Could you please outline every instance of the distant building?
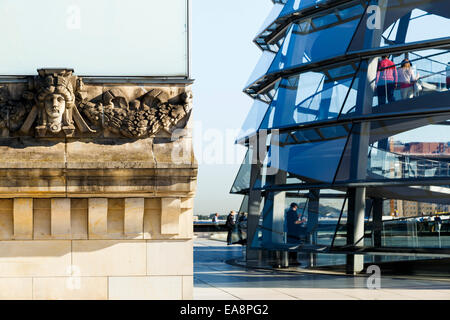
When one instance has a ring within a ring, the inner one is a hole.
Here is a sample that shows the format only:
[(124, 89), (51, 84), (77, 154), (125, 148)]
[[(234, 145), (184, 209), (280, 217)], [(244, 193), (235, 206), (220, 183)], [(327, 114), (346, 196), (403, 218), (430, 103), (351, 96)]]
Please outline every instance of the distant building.
[[(440, 161), (446, 161), (450, 163), (450, 144), (446, 142), (414, 142), (404, 143), (391, 139), (389, 142), (389, 151), (393, 153), (425, 158), (423, 162), (427, 162), (430, 158), (432, 159), (439, 158)], [(443, 205), (402, 200), (391, 200), (390, 210), (391, 214), (397, 209), (400, 217), (410, 217), (424, 215), (431, 215), (439, 213), (445, 213), (450, 212), (450, 205)], [(424, 164), (423, 170), (426, 170), (426, 164)]]

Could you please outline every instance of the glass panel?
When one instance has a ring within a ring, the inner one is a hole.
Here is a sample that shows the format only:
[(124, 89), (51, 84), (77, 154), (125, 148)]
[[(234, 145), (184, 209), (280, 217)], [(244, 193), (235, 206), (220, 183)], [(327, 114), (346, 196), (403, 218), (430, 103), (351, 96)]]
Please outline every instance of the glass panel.
[[(376, 93), (377, 99), (373, 101), (373, 105), (381, 106), (388, 103), (413, 99), (426, 95), (436, 94), (448, 91), (447, 78), (447, 74), (450, 70), (450, 52), (446, 50), (429, 49), (422, 51), (406, 53), (393, 57), (383, 57), (379, 62), (376, 83)], [(405, 106), (409, 111), (414, 107), (411, 103)], [(416, 108), (423, 108), (423, 104), (418, 104)], [(430, 98), (430, 102), (438, 100)]]
[(245, 156), (234, 182), (232, 187), (230, 193), (238, 193), (244, 190), (245, 190), (249, 189), (250, 185), (250, 181), (251, 173), (252, 150), (253, 149), (249, 148)]
[(346, 98), (356, 72), (357, 66), (353, 65), (345, 65), (337, 68), (315, 72), (309, 72), (283, 79), (280, 84), (277, 94), (277, 101), (272, 103), (260, 128), (278, 128), (295, 125), (301, 123), (337, 118), (341, 111), (342, 106)]
[(283, 135), (281, 137), (279, 146), (272, 144), (269, 156), (269, 166), (273, 169), (279, 169), (291, 173), (305, 181), (312, 182), (318, 181), (331, 183), (334, 179), (339, 162), (344, 149), (347, 138), (347, 132), (343, 132), (335, 131), (333, 138), (326, 138), (318, 134), (314, 139), (315, 142), (305, 142), (312, 138), (308, 133), (315, 132), (312, 130), (296, 131), (288, 134), (294, 136), (295, 143), (283, 143)]
[(257, 64), (248, 81), (246, 85), (246, 87), (253, 83), (260, 78), (266, 74), (275, 56), (276, 55), (272, 52), (268, 51), (263, 51), (263, 52)]
[[(386, 46), (440, 38), (449, 36), (448, 31), (450, 27), (450, 3), (446, 0), (391, 0), (387, 2), (387, 8), (383, 7), (381, 11), (377, 13), (372, 10), (368, 10), (363, 16), (361, 23), (349, 48), (349, 51), (355, 51), (383, 46)], [(381, 28), (383, 35), (377, 39), (373, 39), (374, 34), (373, 30)], [(379, 5), (379, 0), (371, 0), (370, 5)], [(384, 24), (378, 27), (376, 24), (382, 22), (384, 14)]]
[(285, 6), (280, 14), (280, 17), (288, 15), (300, 10), (319, 4), (326, 1), (327, 0), (289, 0)]
[(187, 0), (177, 0), (152, 1), (144, 0), (49, 0), (41, 1), (16, 0), (12, 1), (0, 1), (0, 29), (10, 31), (1, 33), (2, 47), (9, 49), (2, 51), (1, 75), (35, 75), (38, 68), (56, 67), (61, 68), (73, 68), (78, 75), (119, 76), (187, 76), (188, 68)]
[(255, 101), (243, 124), (239, 134), (237, 140), (247, 137), (255, 133), (260, 127), (262, 121), (264, 117), (267, 112), (269, 106), (268, 104), (258, 100)]
[(291, 68), (306, 63), (313, 61), (317, 61), (345, 53), (359, 22), (360, 17), (364, 10), (361, 4), (355, 5), (358, 14), (346, 20), (338, 20), (339, 11), (325, 12), (318, 16), (301, 20), (294, 24), (286, 35), (282, 48), (278, 52), (269, 70), (270, 73)]
[(378, 121), (373, 121), (370, 126), (371, 128), (369, 140), (367, 170), (367, 176), (358, 178), (352, 175), (351, 169), (357, 158), (357, 154), (352, 154), (352, 150), (357, 147), (357, 139), (361, 138), (358, 130), (353, 130), (343, 156), (336, 180), (338, 182), (362, 180), (366, 179), (372, 181), (390, 179), (413, 179), (436, 178), (450, 178), (450, 132), (447, 125), (440, 125), (450, 117), (447, 115), (433, 117)]
[(382, 247), (421, 248), (450, 248), (450, 202), (447, 195), (447, 199), (446, 203), (427, 202), (422, 202), (400, 199), (390, 199), (386, 200), (385, 210), (382, 223), (381, 242)]
[(275, 21), (275, 20), (280, 14), (284, 6), (283, 4), (275, 4), (258, 32), (258, 34), (259, 34), (264, 31), (267, 27), (269, 27), (271, 23)]
[[(339, 221), (343, 221), (340, 215), (346, 216), (347, 207), (345, 204), (345, 193), (339, 192), (332, 190), (317, 190), (294, 193), (283, 192), (273, 193), (268, 193), (264, 201), (265, 204), (261, 212), (259, 225), (252, 241), (252, 248), (263, 248), (271, 250), (278, 250), (306, 252), (313, 250), (324, 250), (332, 245), (336, 227)], [(290, 264), (295, 265), (302, 257), (296, 254), (289, 254)]]

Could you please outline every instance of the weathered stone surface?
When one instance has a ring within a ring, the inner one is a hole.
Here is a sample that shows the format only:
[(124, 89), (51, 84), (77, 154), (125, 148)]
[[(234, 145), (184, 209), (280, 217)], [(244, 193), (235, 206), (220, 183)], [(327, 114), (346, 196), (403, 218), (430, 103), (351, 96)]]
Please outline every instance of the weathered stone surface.
[(33, 279), (33, 298), (36, 300), (104, 300), (108, 299), (108, 277), (80, 277), (75, 274), (71, 277), (63, 277), (37, 278)]
[(1, 277), (22, 277), (39, 276), (44, 277), (63, 276), (67, 276), (67, 271), (71, 264), (71, 241), (67, 240), (35, 240), (33, 241), (0, 241), (0, 273)]
[(88, 204), (88, 226), (89, 238), (93, 239), (107, 235), (108, 219), (108, 199), (104, 198), (90, 198)]
[(76, 239), (79, 240), (84, 239), (88, 239), (88, 199), (71, 199), (71, 227), (72, 239)]
[(0, 131), (4, 137), (4, 130), (8, 132), (7, 136), (34, 134), (39, 137), (71, 137), (77, 134), (98, 135), (105, 131), (118, 137), (122, 136), (137, 139), (156, 135), (162, 130), (170, 132), (175, 128), (179, 122), (189, 116), (192, 106), (192, 93), (188, 91), (179, 92), (174, 96), (175, 91), (162, 88), (153, 88), (146, 90), (138, 86), (102, 87), (101, 93), (92, 86), (86, 87), (82, 79), (74, 75), (72, 69), (39, 69), (37, 77), (28, 77), (28, 89), (22, 85), (0, 87)]
[(73, 265), (79, 268), (81, 276), (146, 276), (146, 245), (145, 241), (133, 240), (125, 240), (121, 241), (113, 240), (85, 240), (75, 241), (72, 242), (72, 257)]
[(124, 219), (124, 230), (126, 238), (133, 239), (137, 239), (138, 238), (143, 239), (143, 230), (144, 208), (145, 202), (144, 198), (125, 198)]
[(32, 289), (33, 279), (31, 278), (0, 278), (0, 300), (31, 300), (33, 297)]
[(114, 300), (181, 300), (183, 296), (183, 281), (181, 276), (152, 276), (150, 277), (109, 277), (109, 299)]
[(71, 199), (67, 198), (55, 198), (51, 200), (51, 233), (54, 238), (63, 239), (69, 239), (72, 237), (71, 228)]
[[(193, 243), (190, 239), (189, 241), (147, 241), (147, 257), (159, 257), (156, 259), (149, 259), (147, 262), (147, 275), (184, 275), (189, 276), (193, 275)], [(171, 254), (164, 254), (168, 252)]]
[(8, 240), (13, 238), (14, 227), (13, 226), (13, 200), (11, 199), (0, 199), (0, 240)]
[(14, 231), (14, 239), (32, 239), (33, 233), (33, 199), (29, 198), (15, 198), (14, 201), (13, 213)]
[(192, 297), (192, 229), (193, 199), (196, 187), (197, 165), (192, 150), (192, 95), (187, 84), (149, 84), (137, 85), (130, 83), (103, 84), (93, 80), (86, 85), (68, 69), (41, 69), (38, 77), (28, 77), (28, 83), (0, 83), (0, 208), (0, 299), (188, 299)]
[(180, 230), (180, 223), (181, 206), (181, 202), (180, 198), (161, 198), (161, 234), (166, 235), (175, 235), (179, 234)]

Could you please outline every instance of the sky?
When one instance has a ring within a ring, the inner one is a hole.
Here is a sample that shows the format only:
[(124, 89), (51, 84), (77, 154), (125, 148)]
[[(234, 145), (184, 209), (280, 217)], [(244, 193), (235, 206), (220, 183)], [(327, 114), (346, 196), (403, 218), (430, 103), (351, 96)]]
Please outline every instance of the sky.
[(234, 140), (253, 102), (242, 91), (262, 52), (252, 41), (274, 5), (270, 0), (231, 0), (223, 1), (201, 0), (192, 0), (191, 11), (191, 69), (192, 77), (195, 81), (193, 89), (194, 95), (194, 149), (199, 164), (198, 185), (195, 203), (195, 214), (207, 214), (216, 212), (223, 214), (231, 210), (238, 210), (243, 196), (229, 194), (232, 184), (245, 154), (245, 148), (234, 145)]

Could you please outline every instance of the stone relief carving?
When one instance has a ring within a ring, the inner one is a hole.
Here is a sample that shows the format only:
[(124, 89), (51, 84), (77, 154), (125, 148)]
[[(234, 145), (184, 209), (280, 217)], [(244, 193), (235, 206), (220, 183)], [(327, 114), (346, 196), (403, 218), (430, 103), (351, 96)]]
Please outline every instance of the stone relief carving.
[(180, 121), (189, 115), (192, 105), (192, 94), (189, 90), (176, 97), (169, 97), (168, 93), (162, 90), (153, 89), (131, 101), (127, 100), (126, 95), (121, 92), (120, 88), (111, 89), (103, 93), (101, 97), (94, 102), (89, 100), (86, 88), (81, 78), (73, 75), (73, 69), (39, 69), (38, 76), (28, 78), (28, 88), (22, 94), (20, 98), (15, 100), (11, 98), (6, 87), (0, 88), (0, 132), (3, 137), (7, 134), (24, 135), (32, 133), (32, 127), (38, 137), (58, 136), (62, 133), (67, 137), (72, 137), (77, 129), (82, 133), (93, 134), (107, 130), (119, 136), (124, 136), (130, 138), (143, 138), (157, 134), (160, 130), (171, 131)]
[(169, 132), (181, 120), (187, 116), (191, 108), (191, 94), (188, 92), (183, 93), (181, 99), (183, 104), (171, 104), (167, 93), (157, 89), (153, 89), (135, 100), (128, 102), (126, 98), (120, 94), (120, 90), (110, 90), (104, 93), (102, 103), (82, 102), (80, 105), (80, 109), (87, 118), (98, 127), (110, 130), (111, 132), (132, 138), (140, 138), (155, 134), (163, 129)]

